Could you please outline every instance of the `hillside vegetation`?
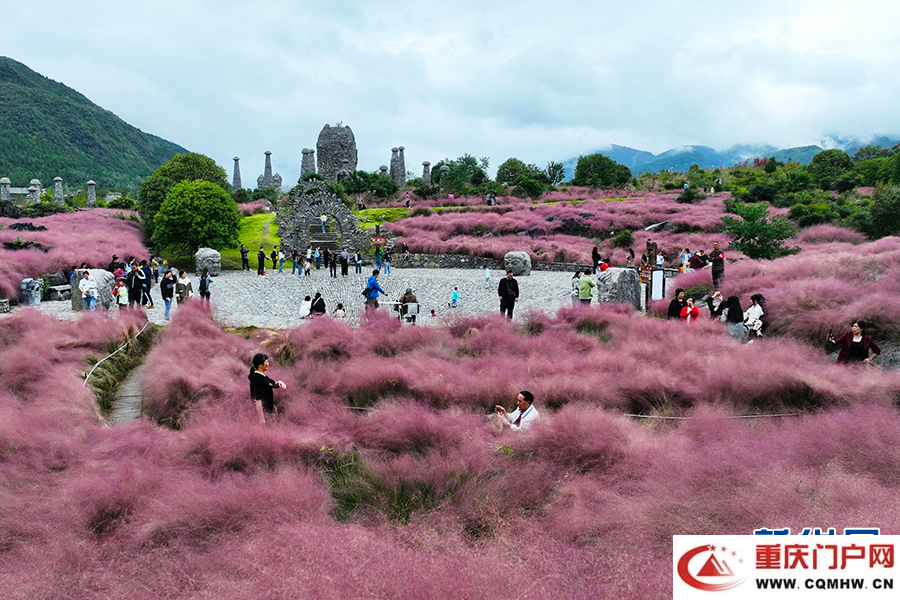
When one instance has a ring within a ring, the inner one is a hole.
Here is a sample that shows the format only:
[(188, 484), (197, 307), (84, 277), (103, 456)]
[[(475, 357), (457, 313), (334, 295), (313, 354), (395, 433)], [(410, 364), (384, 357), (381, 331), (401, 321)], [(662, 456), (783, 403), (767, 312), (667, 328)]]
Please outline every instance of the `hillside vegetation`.
[(160, 165), (177, 153), (186, 152), (184, 148), (133, 127), (71, 88), (38, 74), (21, 63), (5, 57), (0, 57), (0, 137), (0, 176), (10, 177), (14, 187), (25, 187), (32, 178), (38, 178), (45, 187), (50, 187), (55, 176), (62, 177), (67, 186), (77, 189), (89, 180), (95, 180), (101, 188), (135, 188)]

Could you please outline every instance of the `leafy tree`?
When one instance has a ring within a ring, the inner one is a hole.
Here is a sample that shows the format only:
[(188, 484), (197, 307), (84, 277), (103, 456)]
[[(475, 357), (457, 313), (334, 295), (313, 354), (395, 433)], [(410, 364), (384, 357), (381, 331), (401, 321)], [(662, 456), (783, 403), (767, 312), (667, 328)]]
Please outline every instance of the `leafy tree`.
[(800, 247), (791, 247), (785, 246), (784, 241), (793, 234), (793, 229), (789, 221), (783, 217), (774, 217), (768, 220), (769, 208), (763, 204), (747, 204), (739, 202), (734, 204), (732, 210), (741, 220), (728, 216), (722, 217), (725, 227), (725, 231), (734, 237), (731, 247), (742, 252), (751, 259), (772, 259), (800, 252)]
[(136, 201), (128, 196), (124, 194), (120, 196), (111, 200), (107, 205), (109, 208), (118, 209), (133, 210), (136, 205)]
[[(464, 155), (454, 160), (444, 159), (432, 167), (432, 181), (445, 190), (462, 190), (467, 184), (478, 185), (486, 183), (489, 179), (486, 173), (490, 161), (486, 156), (478, 159), (468, 154)], [(445, 164), (450, 168), (446, 174), (442, 174), (440, 168)]]
[(597, 187), (613, 187), (627, 184), (631, 178), (630, 169), (601, 154), (592, 154), (579, 157), (575, 172), (575, 176), (572, 181), (574, 185)]
[(173, 158), (162, 165), (152, 175), (166, 177), (177, 183), (184, 181), (203, 180), (219, 186), (224, 190), (230, 190), (230, 186), (227, 181), (225, 169), (216, 164), (210, 157), (197, 153), (186, 153), (184, 154), (176, 154)]
[(347, 193), (354, 194), (358, 194), (367, 193), (375, 197), (385, 199), (394, 195), (399, 189), (398, 184), (390, 178), (375, 172), (369, 173), (358, 170), (352, 173), (349, 177), (341, 182)]
[(900, 151), (892, 157), (892, 165), (890, 169), (890, 174), (889, 178), (891, 183), (895, 185), (900, 185)]
[(546, 183), (540, 179), (540, 181), (527, 176), (525, 176), (520, 178), (514, 190), (514, 195), (518, 197), (529, 197), (533, 199), (539, 198), (546, 190)]
[(551, 186), (555, 186), (562, 182), (565, 177), (565, 168), (563, 164), (558, 162), (548, 161), (545, 173), (548, 180)]
[(147, 239), (152, 239), (154, 232), (154, 217), (157, 213), (162, 205), (175, 182), (167, 177), (155, 175), (151, 175), (141, 184), (139, 190), (137, 207), (143, 223), (144, 232)]
[(241, 204), (246, 203), (251, 201), (251, 194), (249, 190), (242, 188), (233, 191), (232, 196), (237, 204)]
[(623, 229), (615, 234), (612, 241), (614, 247), (629, 248), (634, 244), (634, 237), (632, 231), (628, 229)]
[(236, 246), (239, 241), (241, 214), (231, 196), (219, 186), (207, 181), (184, 181), (172, 187), (154, 219), (153, 243), (159, 247), (175, 246), (183, 254), (194, 255), (200, 247), (209, 247), (217, 249)]
[(873, 194), (871, 202), (867, 210), (862, 211), (854, 216), (853, 222), (856, 227), (873, 238), (879, 238), (884, 236), (900, 234), (900, 187), (894, 186), (878, 186)]
[(776, 160), (773, 155), (765, 164), (764, 169), (765, 173), (772, 174), (776, 172), (778, 166), (778, 162)]
[(527, 171), (527, 164), (516, 158), (509, 158), (503, 163), (498, 168), (495, 180), (499, 183), (510, 185), (516, 185), (520, 178)]
[(819, 187), (824, 190), (829, 190), (836, 189), (837, 182), (841, 175), (853, 169), (853, 162), (850, 156), (846, 152), (836, 149), (831, 149), (822, 151), (814, 156), (809, 166), (809, 172)]
[(889, 182), (890, 178), (890, 169), (893, 164), (891, 158), (877, 158), (855, 162), (854, 169), (860, 185), (867, 186), (874, 186)]
[(853, 161), (858, 163), (864, 161), (873, 159), (891, 157), (895, 152), (889, 148), (884, 148), (878, 145), (867, 145), (859, 148), (853, 156)]

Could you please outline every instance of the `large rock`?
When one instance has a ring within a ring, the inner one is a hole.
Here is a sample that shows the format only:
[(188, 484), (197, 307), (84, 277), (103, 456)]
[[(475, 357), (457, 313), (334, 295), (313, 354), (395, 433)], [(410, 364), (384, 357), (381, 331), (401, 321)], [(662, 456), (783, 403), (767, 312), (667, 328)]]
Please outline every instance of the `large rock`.
[(69, 285), (68, 274), (66, 270), (61, 270), (57, 272), (48, 275), (48, 279), (50, 287), (57, 286)]
[(20, 288), (20, 294), (22, 299), (22, 303), (27, 305), (36, 306), (40, 304), (41, 302), (43, 283), (42, 279), (25, 278), (21, 281)]
[(211, 248), (200, 248), (195, 255), (196, 272), (199, 274), (205, 269), (209, 269), (210, 276), (218, 276), (221, 270), (221, 253)]
[(641, 300), (639, 277), (637, 271), (632, 268), (610, 268), (598, 275), (598, 298), (600, 302), (623, 303), (630, 304), (640, 310)]
[[(111, 307), (114, 299), (112, 295), (112, 291), (115, 285), (115, 278), (112, 273), (103, 269), (88, 269), (88, 271), (97, 283), (97, 289), (98, 293), (96, 306), (102, 306), (107, 309)], [(84, 309), (81, 294), (78, 289), (78, 285), (83, 276), (85, 269), (76, 269), (70, 282), (72, 291), (71, 295), (72, 309), (76, 311), (80, 311)]]
[(317, 152), (316, 156), (318, 170), (318, 174), (327, 180), (334, 181), (338, 179), (338, 174), (343, 168), (343, 161), (348, 160), (347, 168), (351, 173), (357, 169), (358, 155), (355, 137), (350, 127), (339, 124), (334, 126), (325, 125), (319, 135), (316, 146)]
[(507, 271), (511, 270), (515, 276), (525, 276), (530, 275), (532, 266), (530, 257), (527, 252), (521, 251), (510, 251), (504, 257), (504, 267)]

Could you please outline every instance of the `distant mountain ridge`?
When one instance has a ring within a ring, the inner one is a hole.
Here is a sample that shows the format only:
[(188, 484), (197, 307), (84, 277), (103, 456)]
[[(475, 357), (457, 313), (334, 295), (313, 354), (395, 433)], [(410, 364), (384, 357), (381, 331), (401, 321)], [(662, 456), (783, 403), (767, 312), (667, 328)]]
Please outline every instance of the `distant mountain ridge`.
[(0, 57), (0, 177), (9, 177), (14, 187), (26, 187), (31, 179), (38, 178), (45, 188), (51, 188), (55, 177), (62, 177), (66, 186), (72, 189), (82, 188), (88, 180), (95, 180), (99, 188), (122, 187), (134, 189), (158, 167), (177, 153), (188, 152), (183, 147), (133, 127), (112, 113), (97, 105), (75, 90), (41, 75), (21, 63), (6, 57)]
[[(856, 138), (842, 138), (838, 136), (827, 136), (823, 143), (825, 147), (814, 145), (781, 149), (768, 145), (736, 145), (724, 151), (719, 151), (708, 146), (692, 145), (669, 149), (661, 154), (655, 155), (649, 152), (614, 144), (606, 148), (602, 148), (585, 154), (600, 153), (630, 168), (634, 176), (647, 172), (654, 173), (663, 170), (686, 172), (694, 163), (705, 169), (713, 169), (719, 167), (730, 167), (754, 158), (773, 157), (780, 161), (809, 164), (815, 155), (827, 148), (839, 148), (852, 155), (863, 145), (873, 144), (885, 147), (891, 147), (899, 142), (883, 135), (867, 141)], [(573, 178), (578, 157), (573, 157), (563, 162), (567, 179)]]

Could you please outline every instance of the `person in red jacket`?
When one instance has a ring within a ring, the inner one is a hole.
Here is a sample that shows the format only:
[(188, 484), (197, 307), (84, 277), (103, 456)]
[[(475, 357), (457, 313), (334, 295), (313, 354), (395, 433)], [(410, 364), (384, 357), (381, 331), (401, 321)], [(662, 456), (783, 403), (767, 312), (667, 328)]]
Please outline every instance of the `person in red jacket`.
[[(850, 333), (845, 333), (836, 339), (830, 332), (826, 340), (840, 347), (840, 352), (836, 362), (842, 364), (850, 362), (860, 362), (868, 364), (880, 354), (880, 349), (870, 336), (864, 335), (865, 322), (858, 320), (852, 321)], [(870, 357), (869, 353), (870, 349), (873, 353)]]
[(694, 304), (693, 298), (688, 298), (685, 305), (682, 309), (680, 315), (682, 319), (686, 321), (686, 323), (690, 323), (699, 316), (699, 310)]

